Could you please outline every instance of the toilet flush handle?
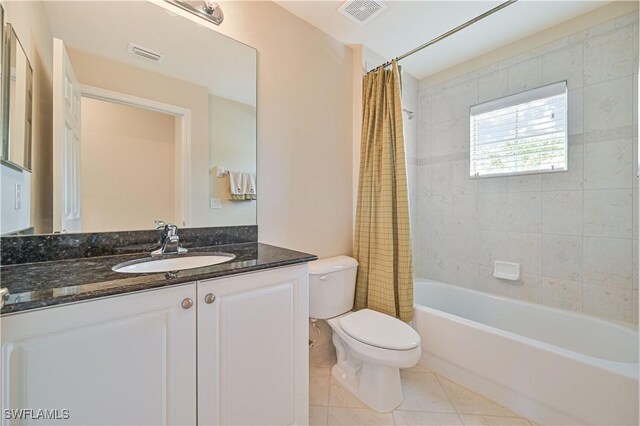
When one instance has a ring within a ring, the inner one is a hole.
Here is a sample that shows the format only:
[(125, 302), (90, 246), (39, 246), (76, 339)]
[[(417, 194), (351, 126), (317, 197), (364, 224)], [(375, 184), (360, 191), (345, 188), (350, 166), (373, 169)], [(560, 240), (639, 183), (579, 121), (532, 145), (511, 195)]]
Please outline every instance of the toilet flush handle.
[(324, 281), (326, 281), (328, 277), (326, 276), (328, 275), (322, 275), (324, 276), (320, 276), (319, 279), (319, 280)]

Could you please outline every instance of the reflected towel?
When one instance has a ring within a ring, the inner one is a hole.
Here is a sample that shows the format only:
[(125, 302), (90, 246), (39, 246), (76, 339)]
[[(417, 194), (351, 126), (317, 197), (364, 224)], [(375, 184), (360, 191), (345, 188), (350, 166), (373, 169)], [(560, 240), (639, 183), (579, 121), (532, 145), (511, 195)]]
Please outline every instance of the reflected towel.
[(244, 188), (245, 186), (244, 181), (245, 173), (240, 172), (228, 171), (229, 178), (229, 182), (230, 200), (245, 200)]
[(256, 179), (256, 175), (251, 173), (245, 173), (245, 184), (246, 182), (245, 191), (245, 199), (252, 200), (256, 200), (257, 198)]

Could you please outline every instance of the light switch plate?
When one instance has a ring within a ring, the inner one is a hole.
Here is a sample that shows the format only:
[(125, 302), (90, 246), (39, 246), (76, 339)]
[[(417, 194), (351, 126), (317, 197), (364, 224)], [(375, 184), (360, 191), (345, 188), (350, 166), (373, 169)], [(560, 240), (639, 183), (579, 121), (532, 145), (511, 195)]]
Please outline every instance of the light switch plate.
[(21, 184), (15, 184), (15, 201), (14, 208), (17, 210), (21, 209), (22, 204), (21, 193)]
[(210, 201), (210, 208), (213, 209), (220, 209), (221, 207), (221, 199), (215, 198), (211, 198)]

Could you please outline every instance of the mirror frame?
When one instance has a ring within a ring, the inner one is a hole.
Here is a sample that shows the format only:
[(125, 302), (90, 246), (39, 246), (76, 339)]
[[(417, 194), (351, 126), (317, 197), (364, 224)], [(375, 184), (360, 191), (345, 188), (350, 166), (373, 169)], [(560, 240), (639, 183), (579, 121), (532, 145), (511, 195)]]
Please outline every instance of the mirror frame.
[[(33, 68), (19, 39), (10, 23), (5, 23), (3, 27), (2, 66), (2, 143), (0, 155), (0, 161), (4, 164), (19, 171), (32, 171), (32, 138), (33, 100)], [(13, 161), (10, 156), (10, 129), (11, 113), (10, 76), (10, 66), (12, 57), (11, 48), (12, 43), (15, 43), (17, 49), (21, 49), (24, 54), (31, 82), (28, 86), (31, 91), (31, 101), (28, 103), (29, 109), (27, 113), (30, 130), (25, 136), (24, 147), (24, 164), (19, 164)]]

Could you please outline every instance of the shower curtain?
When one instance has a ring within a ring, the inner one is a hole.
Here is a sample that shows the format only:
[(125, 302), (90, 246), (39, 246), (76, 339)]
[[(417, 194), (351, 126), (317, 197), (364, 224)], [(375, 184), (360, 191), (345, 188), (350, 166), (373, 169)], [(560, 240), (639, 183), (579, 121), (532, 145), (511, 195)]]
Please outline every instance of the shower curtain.
[(410, 321), (413, 316), (413, 282), (408, 193), (404, 146), (401, 98), (401, 84), (398, 63), (393, 61), (391, 70), (382, 69), (365, 75), (363, 83), (363, 114), (360, 164), (354, 248), (354, 255), (359, 263), (357, 279), (355, 305), (356, 309), (368, 308), (394, 316), (404, 321)]

